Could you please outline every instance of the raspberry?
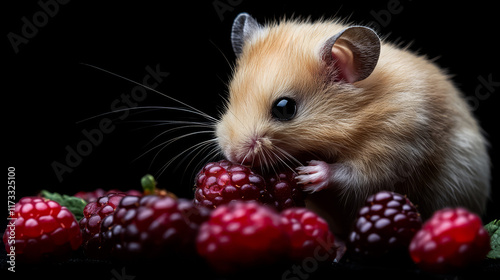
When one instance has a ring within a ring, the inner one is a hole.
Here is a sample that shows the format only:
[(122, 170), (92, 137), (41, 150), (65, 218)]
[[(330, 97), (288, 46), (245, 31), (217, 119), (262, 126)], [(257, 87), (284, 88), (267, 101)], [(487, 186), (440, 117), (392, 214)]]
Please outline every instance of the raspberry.
[(265, 176), (266, 180), (266, 187), (272, 198), (271, 204), (276, 207), (280, 211), (288, 208), (295, 207), (305, 207), (305, 197), (304, 193), (300, 187), (296, 183), (295, 178), (295, 174), (291, 171), (284, 171), (277, 174), (273, 176)]
[(216, 271), (223, 273), (228, 273), (251, 268), (255, 268), (276, 263), (289, 251), (290, 245), (287, 233), (282, 227), (279, 214), (273, 209), (255, 202), (235, 201), (235, 202), (220, 206), (213, 210), (208, 221), (202, 224), (197, 239), (197, 245), (198, 253), (208, 261)]
[(82, 241), (82, 237), (76, 220), (71, 212), (65, 207), (54, 201), (38, 197), (23, 197), (15, 206), (14, 215), (10, 217), (15, 220), (15, 228), (8, 225), (3, 237), (4, 243), (8, 252), (10, 251), (10, 246), (15, 246), (16, 259), (28, 262), (37, 262), (47, 260), (62, 260), (68, 258), (73, 250), (78, 249)]
[(366, 257), (379, 257), (385, 255), (387, 256), (390, 251), (394, 256), (402, 254), (407, 255), (407, 249), (412, 237), (421, 227), (422, 222), (420, 215), (414, 205), (405, 197), (396, 193), (386, 191), (382, 191), (368, 197), (364, 206), (360, 210), (354, 228), (349, 237), (349, 241), (352, 248), (356, 254)]
[(208, 219), (209, 213), (208, 209), (194, 206), (191, 200), (169, 198), (155, 195), (148, 195), (143, 197), (131, 196), (123, 197), (113, 215), (106, 216), (101, 223), (101, 239), (103, 250), (110, 251), (112, 255), (123, 260), (141, 259), (150, 259), (164, 257), (194, 256), (195, 251), (195, 240), (200, 224)]
[(305, 208), (291, 208), (284, 210), (281, 214), (283, 227), (290, 237), (291, 243), (291, 247), (290, 258), (294, 261), (301, 261), (309, 257), (315, 257), (319, 256), (322, 260), (334, 260), (336, 255), (336, 249), (334, 245), (334, 236), (330, 231), (327, 223), (315, 213)]
[(264, 179), (245, 166), (225, 160), (220, 160), (222, 161), (209, 163), (200, 171), (196, 177), (195, 204), (205, 206), (211, 208), (215, 208), (220, 205), (229, 203), (230, 201), (237, 200), (256, 201), (267, 204), (270, 200), (270, 196), (266, 189)]
[(142, 192), (135, 190), (129, 190), (125, 192), (123, 192), (119, 190), (114, 189), (107, 191), (103, 190), (102, 188), (98, 188), (98, 189), (88, 192), (80, 191), (73, 195), (76, 197), (78, 197), (83, 199), (87, 202), (91, 202), (95, 201), (100, 197), (104, 196), (108, 194), (117, 193), (125, 193), (128, 195), (138, 196), (142, 196)]
[(112, 215), (122, 198), (127, 195), (124, 193), (110, 193), (112, 194), (107, 194), (97, 199), (96, 201), (88, 203), (83, 210), (83, 217), (79, 223), (82, 234), (83, 242), (82, 246), (86, 255), (94, 257), (106, 256), (106, 252), (102, 252), (100, 238), (101, 221), (108, 215)]
[(433, 216), (424, 224), (421, 230), (417, 232), (411, 242), (409, 249), (412, 260), (422, 269), (430, 272), (443, 273), (449, 272), (478, 262), (485, 258), (490, 249), (490, 239), (488, 234), (482, 225), (481, 219), (476, 215), (463, 208), (459, 208), (453, 209), (447, 208), (435, 212)]

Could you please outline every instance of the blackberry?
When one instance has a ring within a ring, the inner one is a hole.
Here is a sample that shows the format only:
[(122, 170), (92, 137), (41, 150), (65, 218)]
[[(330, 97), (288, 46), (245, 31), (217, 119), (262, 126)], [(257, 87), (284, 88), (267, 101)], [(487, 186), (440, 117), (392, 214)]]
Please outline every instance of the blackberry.
[(297, 185), (295, 178), (295, 173), (291, 171), (283, 171), (273, 175), (269, 175), (265, 176), (266, 182), (266, 188), (272, 197), (270, 204), (280, 211), (288, 208), (295, 207), (305, 207), (305, 193), (303, 192), (301, 187)]
[(282, 222), (282, 226), (290, 237), (291, 245), (291, 249), (289, 256), (292, 261), (300, 262), (309, 257), (313, 257), (318, 255), (322, 256), (323, 261), (329, 260), (332, 261), (336, 258), (336, 247), (334, 244), (335, 239), (333, 234), (332, 234), (326, 221), (310, 210), (303, 208), (290, 208), (281, 212)]
[(122, 198), (127, 195), (124, 193), (112, 193), (103, 196), (94, 201), (87, 204), (84, 209), (83, 212), (84, 217), (79, 222), (83, 240), (82, 246), (86, 255), (93, 257), (104, 257), (108, 254), (101, 249), (101, 240), (100, 236), (101, 230), (101, 223), (104, 218), (109, 215), (112, 215), (119, 204)]
[(356, 255), (364, 257), (373, 257), (388, 256), (390, 252), (394, 256), (402, 254), (408, 256), (408, 246), (412, 238), (421, 227), (422, 223), (420, 215), (415, 207), (408, 198), (394, 192), (382, 191), (368, 197), (364, 206), (360, 210), (354, 228), (349, 237), (348, 249), (353, 250)]
[(221, 205), (235, 200), (256, 201), (262, 203), (269, 203), (271, 198), (267, 190), (263, 177), (255, 173), (248, 167), (225, 160), (217, 162), (213, 162), (206, 164), (196, 177), (196, 186), (194, 204), (201, 205), (211, 208), (215, 208)]
[(124, 193), (128, 195), (141, 196), (143, 196), (141, 192), (137, 190), (130, 190), (126, 191), (126, 192), (115, 189), (110, 190), (106, 191), (101, 188), (99, 188), (92, 191), (87, 191), (89, 192), (82, 191), (78, 192), (73, 196), (81, 198), (87, 202), (89, 203), (95, 201), (99, 198), (106, 195), (114, 193)]
[(106, 216), (101, 223), (101, 239), (103, 250), (110, 251), (112, 256), (123, 260), (163, 258), (185, 256), (193, 256), (195, 251), (195, 240), (200, 224), (208, 218), (209, 210), (203, 207), (196, 207), (191, 201), (183, 199), (175, 199), (169, 196), (165, 197), (154, 195), (148, 195), (143, 197), (127, 196), (123, 197), (113, 215)]

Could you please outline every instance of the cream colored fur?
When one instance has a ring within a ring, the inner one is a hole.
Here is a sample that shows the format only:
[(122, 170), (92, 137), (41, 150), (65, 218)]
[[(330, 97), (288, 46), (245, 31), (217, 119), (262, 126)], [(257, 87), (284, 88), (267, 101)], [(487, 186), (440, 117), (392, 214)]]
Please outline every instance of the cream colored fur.
[[(437, 209), (449, 206), (464, 206), (477, 213), (484, 213), (490, 189), (490, 168), (485, 139), (458, 89), (453, 85), (446, 73), (429, 60), (383, 41), (378, 63), (372, 74), (364, 80), (351, 84), (343, 82), (328, 82), (328, 75), (333, 75), (319, 56), (320, 49), (326, 40), (347, 26), (340, 23), (331, 21), (311, 22), (292, 20), (285, 20), (278, 23), (273, 23), (256, 32), (244, 46), (242, 54), (238, 58), (229, 89), (230, 93), (226, 111), (217, 126), (217, 136), (221, 149), (227, 158), (234, 161), (252, 160), (255, 165), (267, 166), (286, 163), (292, 165), (291, 156), (303, 162), (314, 159), (329, 162), (334, 170), (329, 182), (329, 189), (312, 194), (308, 205), (320, 212), (334, 224), (343, 219), (349, 224), (358, 208), (368, 195), (383, 189), (405, 194), (416, 204), (425, 218)], [(298, 105), (297, 116), (289, 122), (280, 122), (272, 119), (270, 112), (273, 101), (282, 96), (294, 98)]]

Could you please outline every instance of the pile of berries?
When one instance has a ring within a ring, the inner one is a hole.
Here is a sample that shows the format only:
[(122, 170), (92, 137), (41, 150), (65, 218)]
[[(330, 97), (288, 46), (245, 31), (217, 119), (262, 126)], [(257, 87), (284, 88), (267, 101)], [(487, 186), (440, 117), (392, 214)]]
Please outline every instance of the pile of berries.
[(360, 210), (354, 228), (349, 237), (349, 245), (351, 252), (366, 259), (374, 260), (386, 257), (397, 258), (411, 257), (414, 263), (423, 270), (435, 273), (449, 273), (474, 264), (483, 260), (490, 249), (490, 237), (482, 225), (481, 219), (476, 215), (463, 208), (447, 208), (437, 211), (424, 225), (416, 208), (409, 199), (397, 193), (383, 191), (368, 197), (365, 205)]
[[(275, 266), (281, 263), (300, 263), (313, 258), (317, 261), (332, 262), (337, 256), (338, 244), (326, 221), (315, 213), (305, 208), (305, 197), (292, 171), (260, 175), (245, 166), (224, 160), (206, 164), (195, 178), (195, 200), (178, 198), (168, 192), (155, 190), (156, 182), (147, 177), (148, 190), (145, 194), (135, 191), (122, 192), (118, 190), (106, 191), (101, 189), (91, 192), (78, 192), (77, 196), (87, 201), (82, 218), (79, 223), (68, 209), (55, 201), (40, 197), (24, 197), (16, 205), (10, 216), (16, 223), (9, 223), (3, 237), (7, 251), (15, 243), (17, 258), (28, 263), (69, 258), (72, 252), (81, 247), (88, 257), (115, 259), (122, 261), (150, 260), (155, 259), (177, 261), (202, 257), (216, 272), (225, 274)], [(347, 249), (351, 256), (370, 261), (390, 257), (411, 259), (422, 270), (440, 273), (452, 271), (483, 259), (490, 249), (490, 239), (478, 216), (462, 208), (440, 210), (423, 225), (417, 209), (407, 197), (393, 192), (383, 191), (368, 197), (360, 211), (347, 241)]]
[(283, 212), (279, 213), (271, 207), (253, 202), (238, 201), (218, 207), (212, 212), (208, 221), (202, 224), (197, 239), (197, 245), (198, 253), (203, 257), (219, 272), (225, 273), (271, 266), (284, 259), (294, 262), (300, 262), (307, 258), (313, 257), (317, 250), (322, 250), (322, 256), (329, 255), (323, 261), (334, 259), (336, 254), (333, 234), (329, 231), (327, 223), (315, 213), (304, 208), (290, 208)]

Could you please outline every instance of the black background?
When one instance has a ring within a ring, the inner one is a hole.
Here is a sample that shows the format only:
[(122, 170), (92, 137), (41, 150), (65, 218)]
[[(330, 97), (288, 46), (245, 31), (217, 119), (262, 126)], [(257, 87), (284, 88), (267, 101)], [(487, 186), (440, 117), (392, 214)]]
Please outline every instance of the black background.
[[(317, 19), (321, 16), (347, 18), (358, 24), (366, 24), (376, 19), (374, 14), (383, 15), (384, 21), (377, 30), (393, 42), (412, 43), (410, 49), (437, 59), (436, 63), (453, 74), (456, 83), (477, 107), (474, 112), (491, 143), (493, 200), (489, 204), (486, 219), (490, 220), (499, 216), (499, 175), (496, 167), (500, 162), (498, 129), (498, 85), (488, 92), (483, 86), (481, 97), (475, 94), (476, 88), (481, 85), (480, 77), (500, 82), (498, 67), (498, 15), (494, 12), (497, 8), (485, 1), (444, 3), (400, 0), (395, 13), (388, 17), (390, 1), (307, 1), (206, 1), (202, 3), (191, 1), (158, 1), (151, 3), (140, 1), (71, 1), (59, 6), (59, 11), (45, 23), (26, 44), (21, 44), (16, 54), (7, 36), (11, 32), (22, 36), (23, 16), (33, 23), (33, 15), (42, 10), (37, 1), (17, 1), (17, 5), (3, 9), (4, 80), (2, 84), (5, 110), (3, 134), (7, 165), (16, 167), (16, 198), (34, 194), (42, 188), (72, 195), (80, 190), (140, 188), (140, 178), (147, 173), (158, 174), (165, 163), (180, 152), (211, 136), (191, 137), (165, 148), (155, 159), (156, 150), (134, 160), (156, 145), (173, 137), (196, 131), (196, 129), (181, 130), (181, 133), (164, 134), (151, 143), (152, 139), (170, 127), (164, 126), (148, 127), (153, 123), (137, 122), (147, 120), (181, 120), (204, 121), (195, 115), (171, 113), (165, 110), (135, 110), (124, 120), (117, 120), (120, 114), (99, 115), (111, 111), (110, 105), (123, 94), (130, 94), (135, 85), (127, 81), (87, 66), (81, 63), (93, 65), (139, 82), (146, 76), (146, 65), (170, 73), (156, 89), (161, 92), (187, 103), (215, 117), (221, 109), (231, 68), (235, 58), (230, 45), (230, 31), (233, 20), (239, 12), (248, 12), (261, 22), (292, 15)], [(96, 129), (103, 118), (114, 119), (115, 131), (103, 135), (102, 141), (92, 147), (92, 152), (59, 181), (52, 167), (53, 162), (64, 164), (68, 146), (73, 148), (86, 139), (82, 131)], [(160, 184), (182, 197), (192, 197), (193, 177), (203, 156), (198, 156), (191, 165), (176, 161), (158, 177)], [(145, 99), (137, 106), (175, 106), (179, 105), (149, 90)], [(218, 3), (220, 10), (225, 3), (227, 10), (218, 12), (213, 3)]]

